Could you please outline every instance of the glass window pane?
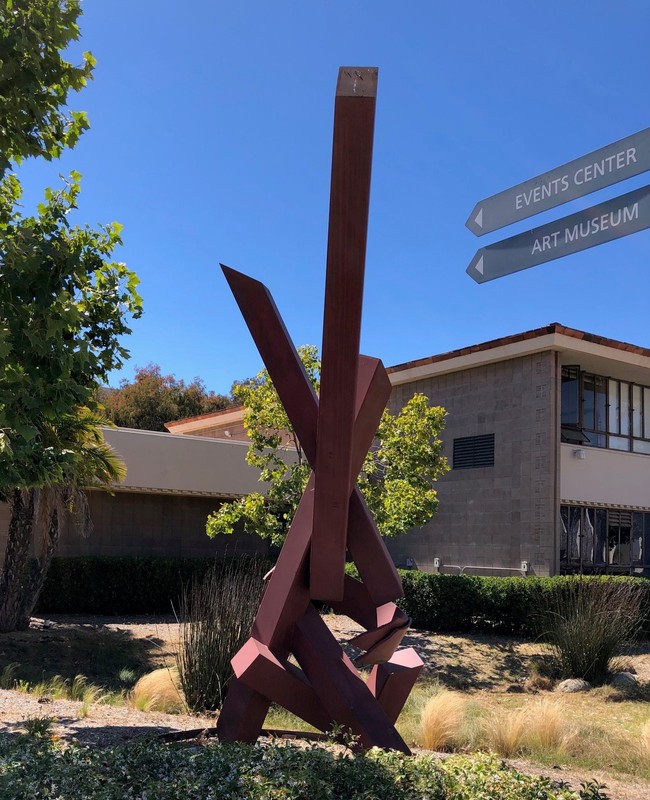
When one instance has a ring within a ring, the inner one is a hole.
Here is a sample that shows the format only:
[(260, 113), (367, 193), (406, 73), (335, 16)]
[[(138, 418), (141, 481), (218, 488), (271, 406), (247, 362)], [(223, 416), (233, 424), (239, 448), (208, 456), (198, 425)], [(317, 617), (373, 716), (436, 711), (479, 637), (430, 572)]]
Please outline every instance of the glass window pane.
[(632, 562), (635, 564), (642, 564), (643, 560), (643, 532), (644, 514), (636, 512), (633, 514), (632, 535), (631, 552)]
[(560, 520), (561, 524), (560, 531), (560, 559), (561, 563), (566, 563), (568, 559), (568, 523), (569, 511), (568, 506), (561, 506), (560, 511)]
[(595, 530), (595, 518), (594, 509), (585, 508), (583, 516), (582, 537), (582, 563), (586, 565), (594, 565)]
[(607, 427), (607, 397), (606, 393), (607, 389), (607, 384), (606, 379), (600, 376), (594, 376), (595, 404), (595, 422), (594, 426), (596, 430), (602, 431), (606, 431)]
[(632, 390), (633, 400), (632, 409), (633, 431), (633, 437), (642, 437), (642, 387), (633, 384)]
[(609, 448), (613, 449), (629, 451), (630, 447), (630, 439), (627, 437), (623, 437), (609, 436)]
[(619, 563), (620, 552), (619, 547), (619, 528), (618, 524), (608, 525), (608, 563), (611, 565), (618, 565)]
[(596, 523), (596, 537), (595, 558), (595, 562), (601, 565), (606, 563), (607, 547), (607, 515), (605, 509), (595, 509)]
[(633, 440), (633, 451), (639, 453), (650, 454), (650, 442), (642, 440)]
[(568, 549), (568, 557), (570, 562), (578, 562), (580, 559), (581, 508), (577, 507), (569, 507)]
[(584, 374), (583, 377), (582, 407), (583, 411), (583, 425), (585, 428), (592, 429), (595, 427), (595, 394), (594, 375)]
[(619, 530), (619, 564), (629, 566), (631, 562), (631, 530), (629, 525), (623, 526), (622, 524)]
[(644, 543), (643, 548), (644, 558), (644, 562), (646, 566), (650, 566), (650, 513), (643, 513), (644, 521)]
[(644, 407), (643, 411), (644, 421), (644, 436), (646, 439), (650, 439), (650, 388), (645, 387), (644, 390)]
[(625, 382), (620, 382), (620, 433), (623, 435), (629, 435), (629, 384)]
[(616, 434), (620, 433), (620, 427), (619, 416), (620, 412), (619, 403), (619, 382), (614, 380), (609, 380), (608, 392), (609, 412), (609, 432)]
[(598, 447), (605, 448), (607, 445), (607, 438), (605, 434), (588, 432), (589, 431), (584, 431), (584, 436), (588, 439), (588, 443), (593, 446)]
[(578, 369), (573, 367), (564, 367), (562, 370), (561, 387), (561, 424), (579, 426), (579, 392)]

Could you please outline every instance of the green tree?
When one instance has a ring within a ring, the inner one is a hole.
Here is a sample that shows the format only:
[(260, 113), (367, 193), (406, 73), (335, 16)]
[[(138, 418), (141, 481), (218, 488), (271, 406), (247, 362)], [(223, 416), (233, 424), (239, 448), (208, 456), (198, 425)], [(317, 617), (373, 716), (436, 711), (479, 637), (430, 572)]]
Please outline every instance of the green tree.
[[(0, 167), (0, 493), (11, 505), (6, 553), (0, 577), (0, 621), (3, 631), (26, 625), (55, 544), (64, 509), (81, 508), (80, 486), (107, 482), (122, 474), (103, 443), (97, 412), (97, 387), (128, 356), (119, 339), (130, 332), (126, 319), (141, 313), (136, 276), (122, 264), (109, 260), (120, 241), (120, 226), (114, 223), (98, 229), (71, 224), (78, 198), (80, 176), (74, 172), (61, 190), (48, 190), (35, 215), (25, 216), (20, 209), (21, 187), (17, 176), (7, 169), (29, 155), (53, 158), (74, 144), (87, 123), (84, 114), (67, 110), (68, 91), (81, 89), (91, 74), (93, 58), (86, 53), (82, 67), (73, 67), (60, 54), (80, 34), (76, 23), (80, 12), (78, 0), (7, 0), (0, 11), (0, 147), (6, 160)], [(32, 575), (27, 573), (28, 555), (33, 544), (39, 556)]]
[(170, 375), (162, 375), (160, 366), (152, 363), (145, 367), (136, 369), (134, 382), (123, 380), (117, 390), (104, 387), (100, 390), (99, 398), (109, 419), (117, 426), (155, 431), (166, 431), (164, 423), (170, 421), (222, 410), (234, 404), (231, 398), (207, 390), (203, 381), (198, 377), (189, 383)]
[[(358, 484), (382, 535), (390, 538), (429, 521), (437, 509), (438, 501), (434, 482), (449, 469), (441, 450), (440, 434), (444, 426), (445, 409), (430, 406), (426, 395), (416, 393), (397, 415), (385, 410), (377, 431), (375, 444), (366, 457)], [(237, 525), (279, 545), (283, 541), (309, 477), (310, 468), (267, 372), (263, 370), (256, 378), (233, 386), (233, 395), (245, 408), (244, 420), (251, 443), (247, 455), (247, 463), (260, 470), (260, 480), (268, 484), (267, 494), (255, 493), (223, 505), (209, 516), (206, 527), (209, 536), (232, 533)], [(309, 378), (318, 392), (320, 365), (316, 348), (307, 346), (298, 349)]]
[(70, 111), (66, 106), (70, 91), (79, 91), (91, 79), (94, 60), (90, 53), (84, 53), (82, 65), (74, 66), (61, 55), (71, 43), (79, 39), (80, 31), (77, 22), (80, 12), (80, 0), (5, 0), (0, 6), (0, 96), (2, 100), (0, 114), (0, 176), (10, 167), (12, 160), (19, 163), (27, 156), (40, 156), (48, 160), (58, 157), (64, 148), (73, 147), (84, 130), (89, 127), (85, 112)]
[[(58, 483), (54, 485), (44, 485), (37, 489), (15, 489), (12, 495), (12, 515), (4, 566), (0, 576), (0, 632), (27, 628), (57, 546), (62, 528), (66, 525), (76, 527), (85, 537), (92, 529), (86, 490), (122, 480), (126, 475), (126, 466), (105, 441), (100, 427), (108, 421), (87, 409), (78, 409), (75, 414), (64, 416), (51, 429), (52, 438), (60, 444), (65, 444), (68, 456)], [(34, 559), (28, 564), (28, 558), (33, 544)]]

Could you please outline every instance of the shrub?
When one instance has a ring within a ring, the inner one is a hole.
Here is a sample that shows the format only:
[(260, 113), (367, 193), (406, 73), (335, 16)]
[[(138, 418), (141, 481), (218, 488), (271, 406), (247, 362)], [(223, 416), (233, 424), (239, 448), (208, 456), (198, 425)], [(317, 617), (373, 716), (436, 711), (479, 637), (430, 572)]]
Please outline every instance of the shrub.
[(638, 634), (642, 623), (642, 608), (644, 597), (644, 587), (637, 582), (606, 579), (578, 577), (561, 583), (556, 591), (549, 597), (549, 605), (540, 618), (544, 637), (551, 645), (561, 676), (569, 678), (581, 678), (597, 685), (606, 681), (613, 661)]
[(246, 567), (231, 561), (210, 570), (200, 579), (195, 579), (182, 593), (180, 603), (180, 637), (177, 663), (182, 690), (189, 708), (195, 711), (216, 710), (223, 704), (232, 672), (230, 660), (248, 638), (262, 595), (265, 564), (251, 558)]
[[(190, 583), (194, 577), (199, 578), (215, 565), (215, 559), (201, 558), (129, 557), (59, 557), (53, 559), (37, 608), (38, 613), (62, 613), (116, 615), (170, 613), (173, 605), (177, 605), (184, 586)], [(247, 569), (254, 560), (246, 557), (223, 559), (218, 564), (233, 562), (233, 569)], [(263, 560), (264, 572), (271, 568), (272, 561)]]
[(189, 799), (226, 797), (232, 800), (305, 800), (366, 800), (379, 797), (394, 800), (433, 800), (481, 798), (485, 800), (587, 800), (606, 800), (607, 795), (592, 781), (589, 795), (556, 783), (545, 777), (527, 775), (489, 756), (453, 756), (443, 761), (429, 756), (403, 757), (399, 754), (374, 749), (366, 754), (343, 754), (320, 748), (304, 749), (273, 744), (263, 747), (240, 745), (214, 745), (201, 748), (165, 745), (155, 741), (133, 742), (121, 747), (85, 748), (73, 744), (64, 748), (46, 737), (7, 737), (0, 740), (0, 796), (36, 800), (62, 796), (70, 800), (99, 797), (105, 800), (122, 800), (126, 798)]

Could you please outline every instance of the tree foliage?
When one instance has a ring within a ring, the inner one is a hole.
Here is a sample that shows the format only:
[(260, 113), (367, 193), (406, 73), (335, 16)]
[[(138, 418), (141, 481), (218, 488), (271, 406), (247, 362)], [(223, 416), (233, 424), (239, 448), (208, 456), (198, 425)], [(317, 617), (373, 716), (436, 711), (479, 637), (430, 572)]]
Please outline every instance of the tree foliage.
[(80, 13), (80, 0), (5, 0), (0, 6), (0, 95), (2, 102), (0, 117), (0, 176), (8, 169), (12, 160), (18, 163), (25, 157), (39, 156), (49, 160), (58, 157), (64, 148), (73, 147), (84, 130), (88, 128), (86, 113), (68, 110), (67, 105), (69, 92), (78, 91), (91, 79), (94, 60), (90, 53), (84, 53), (82, 65), (74, 66), (61, 55), (70, 44), (81, 36), (77, 22)]
[[(428, 522), (437, 509), (438, 501), (434, 483), (448, 468), (442, 449), (440, 434), (444, 426), (445, 409), (430, 406), (427, 396), (415, 394), (397, 415), (385, 410), (377, 431), (375, 445), (366, 456), (358, 484), (383, 536), (391, 537)], [(208, 518), (206, 529), (209, 536), (232, 533), (237, 526), (271, 540), (275, 544), (282, 544), (310, 474), (310, 468), (267, 372), (263, 370), (256, 378), (233, 386), (233, 395), (245, 408), (244, 421), (250, 441), (246, 462), (260, 470), (260, 481), (268, 484), (267, 494), (255, 493), (223, 505)], [(316, 348), (307, 346), (298, 349), (307, 373), (317, 392), (319, 388), (320, 364)]]
[(120, 226), (114, 223), (98, 230), (70, 224), (69, 214), (76, 206), (80, 177), (74, 173), (70, 183), (58, 191), (49, 190), (36, 215), (25, 217), (16, 209), (20, 194), (18, 182), (10, 175), (3, 180), (5, 191), (0, 234), (0, 489), (35, 487), (64, 480), (71, 455), (58, 433), (60, 420), (75, 415), (80, 407), (94, 408), (98, 381), (106, 380), (109, 372), (122, 364), (127, 354), (119, 339), (130, 331), (125, 320), (128, 314), (138, 317), (142, 309), (136, 289), (138, 278), (121, 263), (108, 261), (113, 250), (120, 242)]
[[(96, 412), (98, 384), (128, 356), (119, 339), (130, 331), (126, 320), (142, 313), (136, 275), (110, 257), (121, 241), (117, 222), (97, 229), (71, 223), (77, 204), (80, 176), (74, 172), (60, 190), (46, 189), (45, 198), (31, 217), (20, 210), (21, 188), (17, 175), (8, 170), (27, 157), (56, 158), (64, 148), (73, 146), (87, 125), (86, 115), (67, 108), (68, 93), (82, 88), (91, 76), (94, 59), (86, 53), (81, 67), (74, 67), (61, 54), (79, 35), (77, 20), (81, 10), (78, 0), (5, 0), (0, 9), (0, 272), (0, 497), (10, 502), (10, 520), (4, 561), (0, 575), (0, 631), (26, 627), (56, 545), (63, 517), (86, 506), (82, 488), (118, 479), (124, 472), (103, 439)], [(38, 555), (30, 576), (27, 566), (31, 549)]]
[(100, 391), (99, 398), (109, 419), (117, 426), (155, 431), (165, 431), (165, 422), (222, 410), (234, 404), (231, 398), (207, 390), (203, 381), (198, 377), (189, 383), (170, 375), (163, 375), (160, 366), (152, 363), (144, 367), (136, 369), (134, 382), (123, 380), (117, 390), (104, 387)]

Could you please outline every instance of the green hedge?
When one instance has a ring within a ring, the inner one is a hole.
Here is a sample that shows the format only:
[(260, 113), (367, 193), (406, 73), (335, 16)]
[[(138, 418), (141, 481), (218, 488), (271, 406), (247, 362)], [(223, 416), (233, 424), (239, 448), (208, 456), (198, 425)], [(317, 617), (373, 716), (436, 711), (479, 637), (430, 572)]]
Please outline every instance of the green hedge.
[[(216, 560), (208, 558), (115, 557), (73, 557), (53, 559), (37, 608), (37, 613), (65, 613), (118, 615), (139, 614), (170, 613), (173, 606), (177, 608), (182, 586), (190, 582), (194, 576), (201, 576)], [(238, 562), (245, 568), (250, 559), (243, 556)]]
[(608, 581), (631, 581), (639, 583), (643, 587), (645, 595), (644, 612), (646, 636), (650, 630), (650, 582), (643, 579), (620, 576), (603, 576), (511, 577), (496, 577), (432, 574), (415, 571), (400, 571), (405, 597), (398, 604), (411, 616), (413, 627), (434, 631), (471, 631), (533, 637), (539, 634), (538, 623), (541, 611), (548, 607), (550, 597), (570, 581), (583, 580), (599, 582)]
[[(646, 634), (650, 633), (650, 581), (629, 577), (595, 576), (583, 578), (568, 576), (547, 578), (535, 577), (490, 577), (433, 574), (410, 570), (400, 570), (405, 596), (398, 603), (411, 616), (413, 627), (433, 631), (470, 631), (507, 634), (530, 637), (537, 635), (536, 622), (540, 611), (547, 607), (550, 596), (568, 582), (577, 580), (602, 581), (640, 581), (645, 590)], [(169, 613), (177, 602), (183, 584), (202, 574), (215, 563), (213, 559), (194, 559), (139, 557), (54, 558), (37, 609), (41, 613), (67, 613), (115, 615)], [(348, 565), (348, 573), (357, 575), (353, 565)], [(243, 558), (238, 561), (245, 569), (248, 560)]]

